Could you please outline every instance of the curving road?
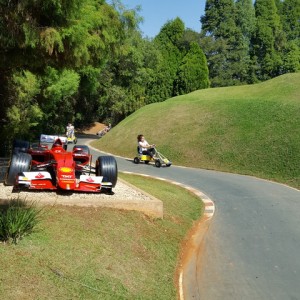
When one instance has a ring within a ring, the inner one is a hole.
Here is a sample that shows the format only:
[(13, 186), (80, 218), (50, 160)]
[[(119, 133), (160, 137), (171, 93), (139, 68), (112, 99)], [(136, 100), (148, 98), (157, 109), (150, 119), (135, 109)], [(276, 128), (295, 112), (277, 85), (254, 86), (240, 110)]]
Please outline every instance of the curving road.
[[(300, 191), (289, 187), (252, 177), (205, 170), (172, 166), (168, 168), (157, 168), (152, 165), (136, 164), (129, 160), (117, 158), (119, 170), (152, 175), (176, 181), (200, 190), (209, 196), (215, 202), (216, 212), (204, 243), (203, 255), (199, 257), (198, 263), (201, 267), (197, 276), (198, 287), (185, 299), (194, 299), (215, 300), (223, 299), (252, 300), (286, 300), (300, 300)], [(100, 154), (92, 150), (94, 158)], [(81, 140), (82, 144), (88, 140)]]

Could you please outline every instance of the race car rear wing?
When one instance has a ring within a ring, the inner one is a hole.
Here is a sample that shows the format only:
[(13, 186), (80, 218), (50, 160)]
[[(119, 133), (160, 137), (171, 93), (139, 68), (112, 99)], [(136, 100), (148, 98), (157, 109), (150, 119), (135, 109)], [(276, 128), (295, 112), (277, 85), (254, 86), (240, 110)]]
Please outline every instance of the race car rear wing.
[(66, 144), (67, 142), (67, 138), (66, 136), (52, 135), (41, 134), (40, 139), (40, 143), (53, 143), (59, 138), (63, 144)]

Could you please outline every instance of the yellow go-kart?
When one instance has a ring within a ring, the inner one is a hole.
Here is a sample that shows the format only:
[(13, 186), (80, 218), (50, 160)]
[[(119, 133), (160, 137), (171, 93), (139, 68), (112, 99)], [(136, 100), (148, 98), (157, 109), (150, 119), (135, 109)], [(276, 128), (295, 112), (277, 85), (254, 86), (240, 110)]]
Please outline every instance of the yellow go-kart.
[(74, 133), (74, 130), (73, 132), (71, 131), (72, 132), (68, 132), (66, 133), (67, 139), (67, 144), (71, 143), (75, 144), (77, 143), (77, 139)]
[(159, 168), (159, 167), (163, 166), (170, 167), (172, 163), (170, 163), (172, 162), (155, 149), (155, 153), (153, 157), (152, 157), (149, 155), (141, 153), (140, 149), (141, 148), (137, 147), (138, 155), (133, 160), (135, 164), (139, 164), (140, 162), (144, 162), (145, 164), (149, 164), (149, 162), (154, 162), (155, 166)]

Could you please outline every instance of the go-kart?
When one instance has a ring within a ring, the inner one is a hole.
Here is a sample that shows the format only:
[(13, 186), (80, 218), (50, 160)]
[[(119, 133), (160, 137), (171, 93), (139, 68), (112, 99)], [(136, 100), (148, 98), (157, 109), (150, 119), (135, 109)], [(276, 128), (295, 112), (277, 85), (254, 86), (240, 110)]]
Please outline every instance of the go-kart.
[(77, 139), (75, 135), (74, 131), (70, 131), (66, 133), (67, 140), (67, 144), (71, 143), (75, 144), (77, 143)]
[(139, 147), (137, 147), (138, 156), (135, 157), (133, 161), (134, 161), (135, 164), (139, 164), (140, 162), (144, 162), (145, 164), (149, 164), (149, 162), (154, 162), (155, 166), (159, 168), (162, 166), (170, 167), (172, 163), (171, 162), (170, 160), (165, 157), (162, 153), (158, 152), (156, 148), (154, 148), (155, 153), (154, 153), (153, 157), (147, 154), (143, 154)]
[(6, 175), (5, 184), (14, 186), (14, 189), (51, 190), (61, 190), (79, 192), (91, 192), (98, 193), (102, 191), (111, 192), (117, 181), (117, 166), (115, 158), (111, 156), (99, 156), (94, 167), (92, 165), (92, 158), (88, 146), (84, 145), (78, 145), (74, 146), (71, 152), (66, 151), (63, 143), (60, 137), (56, 138), (51, 146), (41, 143), (42, 140), (52, 140), (54, 136), (50, 136), (42, 135), (39, 144), (31, 144), (25, 141), (17, 141), (14, 145), (9, 167)]

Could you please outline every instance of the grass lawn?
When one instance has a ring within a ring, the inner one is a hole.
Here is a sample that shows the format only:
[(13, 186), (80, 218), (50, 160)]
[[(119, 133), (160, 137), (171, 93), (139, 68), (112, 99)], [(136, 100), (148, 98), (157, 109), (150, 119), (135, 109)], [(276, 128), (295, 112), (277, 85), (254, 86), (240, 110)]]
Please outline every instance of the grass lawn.
[[(252, 175), (285, 183), (300, 189), (300, 170), (299, 166), (300, 156), (300, 73), (284, 75), (262, 83), (251, 85), (200, 90), (189, 94), (169, 99), (163, 102), (145, 106), (122, 121), (105, 136), (99, 140), (93, 142), (92, 145), (104, 151), (132, 158), (136, 155), (136, 138), (139, 133), (144, 134), (148, 142), (158, 144), (158, 149), (174, 163), (180, 165)], [(140, 124), (144, 124), (142, 129)]]
[(199, 219), (203, 209), (202, 202), (192, 194), (183, 189), (164, 182), (132, 175), (120, 174), (120, 177), (150, 193), (164, 202), (164, 219), (151, 219), (140, 213), (117, 210), (97, 208), (83, 208), (56, 206), (46, 209), (46, 213), (39, 230), (21, 241), (18, 245), (8, 245), (0, 244), (0, 299), (7, 299), (176, 299), (176, 268), (179, 258), (181, 243), (195, 220)]

